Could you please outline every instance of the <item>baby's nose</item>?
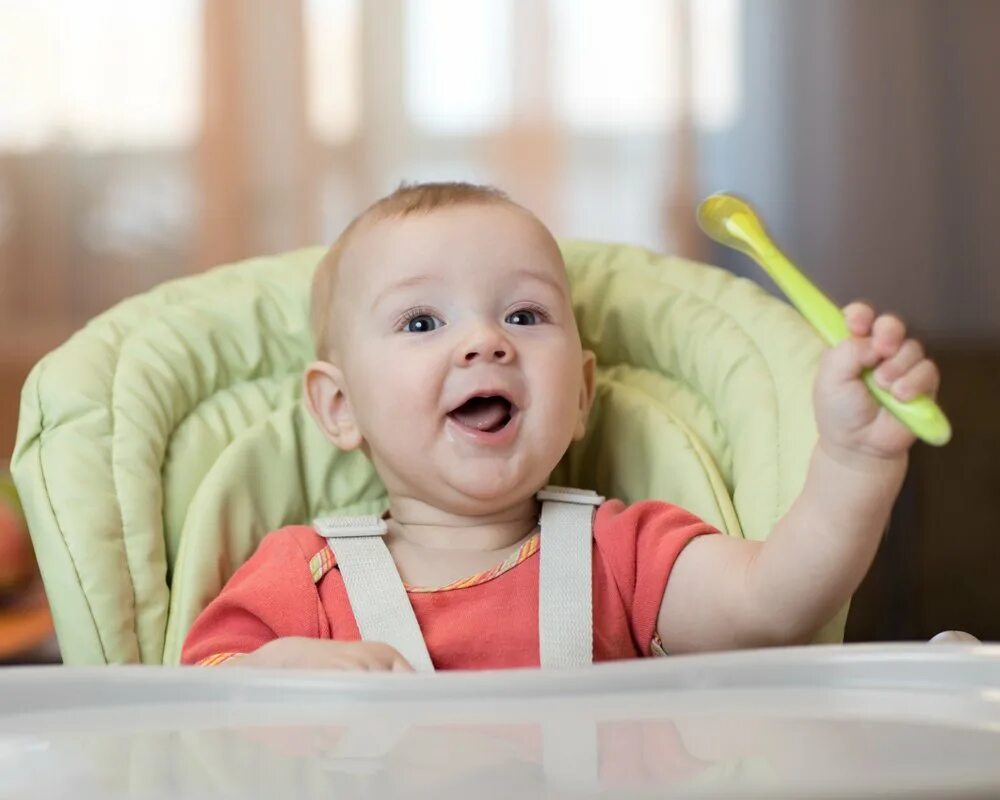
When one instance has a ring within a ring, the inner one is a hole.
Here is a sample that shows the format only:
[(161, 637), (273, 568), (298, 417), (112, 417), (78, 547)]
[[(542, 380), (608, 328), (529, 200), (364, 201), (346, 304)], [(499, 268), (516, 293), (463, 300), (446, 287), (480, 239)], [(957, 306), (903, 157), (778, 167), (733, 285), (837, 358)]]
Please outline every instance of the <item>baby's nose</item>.
[(485, 353), (481, 353), (477, 350), (470, 350), (465, 355), (466, 362), (471, 362), (478, 359), (492, 355), (493, 360), (502, 361), (507, 357), (507, 353), (506, 349), (499, 349), (493, 350), (491, 354), (487, 348)]
[(512, 343), (497, 328), (487, 328), (479, 330), (465, 342), (458, 352), (461, 363), (468, 364), (484, 361), (490, 362), (507, 363), (513, 359), (514, 352)]

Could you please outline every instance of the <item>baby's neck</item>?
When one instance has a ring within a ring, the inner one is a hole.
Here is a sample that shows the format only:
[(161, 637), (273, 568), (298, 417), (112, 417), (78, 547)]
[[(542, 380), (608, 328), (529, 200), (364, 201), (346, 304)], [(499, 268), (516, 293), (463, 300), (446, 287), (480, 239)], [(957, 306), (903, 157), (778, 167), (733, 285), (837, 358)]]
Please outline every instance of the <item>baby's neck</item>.
[(499, 512), (478, 516), (466, 516), (451, 513), (412, 498), (390, 497), (389, 522), (390, 536), (413, 546), (429, 550), (471, 551), (483, 552), (502, 551), (520, 542), (533, 532), (538, 523), (539, 507), (533, 496)]

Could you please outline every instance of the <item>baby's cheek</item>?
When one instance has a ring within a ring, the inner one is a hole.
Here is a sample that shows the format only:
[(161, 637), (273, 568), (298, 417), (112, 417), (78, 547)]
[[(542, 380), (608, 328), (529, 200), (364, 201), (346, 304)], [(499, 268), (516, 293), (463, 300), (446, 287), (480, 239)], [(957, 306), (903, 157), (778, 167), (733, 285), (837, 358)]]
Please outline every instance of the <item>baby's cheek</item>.
[(423, 439), (430, 423), (427, 412), (417, 408), (404, 399), (394, 402), (382, 403), (376, 412), (378, 418), (375, 425), (381, 439), (387, 444), (399, 449), (407, 449), (425, 446)]
[(407, 448), (418, 429), (413, 417), (414, 408), (405, 397), (399, 397), (391, 385), (372, 396), (360, 396), (355, 399), (355, 414), (362, 436), (372, 447), (383, 451), (388, 447), (395, 449)]
[(578, 415), (578, 395), (565, 391), (553, 391), (544, 400), (541, 405), (539, 423), (544, 439), (548, 445), (554, 448), (568, 447), (576, 427)]

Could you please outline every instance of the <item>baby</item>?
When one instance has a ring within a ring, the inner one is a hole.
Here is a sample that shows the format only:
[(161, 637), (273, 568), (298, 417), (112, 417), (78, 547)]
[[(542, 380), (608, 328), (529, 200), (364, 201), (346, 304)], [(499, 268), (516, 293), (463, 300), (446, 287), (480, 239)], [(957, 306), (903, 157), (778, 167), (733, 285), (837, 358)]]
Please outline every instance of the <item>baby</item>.
[[(403, 187), (367, 209), (349, 225), (319, 265), (313, 284), (312, 319), (318, 357), (304, 372), (304, 397), (314, 419), (335, 448), (364, 451), (385, 485), (389, 503), (384, 541), (403, 583), (431, 659), (437, 670), (539, 666), (539, 491), (572, 442), (583, 436), (595, 389), (595, 355), (582, 349), (563, 260), (553, 236), (536, 217), (495, 189), (467, 184), (425, 184)], [(818, 436), (802, 492), (763, 543), (716, 535), (712, 527), (680, 508), (659, 501), (601, 503), (592, 517), (593, 660), (806, 643), (853, 594), (871, 563), (905, 473), (913, 434), (873, 400), (859, 376), (867, 368), (900, 400), (937, 392), (940, 374), (899, 320), (856, 302), (844, 310), (852, 338), (824, 353), (813, 389)], [(398, 650), (380, 641), (362, 641), (334, 550), (309, 526), (291, 526), (270, 534), (195, 622), (184, 645), (183, 663), (406, 671), (412, 667)]]

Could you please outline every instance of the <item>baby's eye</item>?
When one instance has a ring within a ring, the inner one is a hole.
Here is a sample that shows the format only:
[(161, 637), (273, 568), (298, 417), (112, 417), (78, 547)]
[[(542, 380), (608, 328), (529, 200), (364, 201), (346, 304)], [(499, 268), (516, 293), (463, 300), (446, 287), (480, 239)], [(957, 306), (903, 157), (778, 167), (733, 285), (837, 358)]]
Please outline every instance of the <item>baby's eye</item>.
[(403, 328), (404, 332), (413, 333), (419, 333), (432, 332), (444, 324), (441, 320), (429, 314), (418, 314), (408, 319)]
[(534, 325), (539, 323), (539, 313), (530, 309), (521, 309), (508, 315), (505, 321), (509, 324), (518, 325)]

